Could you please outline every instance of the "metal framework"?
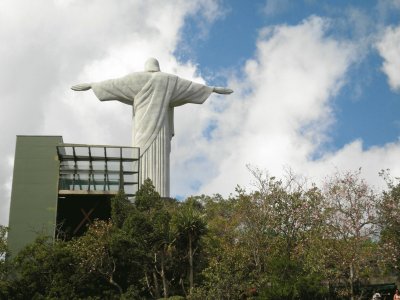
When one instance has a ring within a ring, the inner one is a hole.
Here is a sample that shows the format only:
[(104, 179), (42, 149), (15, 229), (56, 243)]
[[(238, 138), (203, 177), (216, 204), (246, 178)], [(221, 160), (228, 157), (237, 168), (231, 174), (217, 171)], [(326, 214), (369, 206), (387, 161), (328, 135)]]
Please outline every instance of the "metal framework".
[(137, 191), (139, 184), (139, 148), (131, 147), (96, 145), (70, 144), (63, 144), (57, 147), (58, 158), (60, 162), (59, 177), (59, 194), (115, 194), (122, 189), (127, 196), (133, 196)]

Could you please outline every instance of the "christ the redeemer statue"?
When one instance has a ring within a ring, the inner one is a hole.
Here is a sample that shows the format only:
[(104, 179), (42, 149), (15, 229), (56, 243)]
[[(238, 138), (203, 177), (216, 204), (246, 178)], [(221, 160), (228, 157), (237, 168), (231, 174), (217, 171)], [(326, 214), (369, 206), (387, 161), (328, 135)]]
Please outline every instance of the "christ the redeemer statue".
[(116, 100), (132, 106), (133, 110), (133, 125), (132, 146), (140, 148), (140, 175), (139, 182), (143, 183), (149, 177), (162, 197), (169, 197), (170, 189), (170, 161), (171, 139), (174, 135), (174, 107), (189, 103), (203, 104), (212, 92), (223, 94), (229, 94), (233, 92), (230, 88), (211, 87), (183, 79), (177, 76), (161, 72), (158, 61), (151, 57), (145, 64), (145, 71), (132, 73), (123, 77), (95, 83), (78, 84), (71, 88), (76, 91), (83, 91), (92, 89), (99, 100), (104, 101)]

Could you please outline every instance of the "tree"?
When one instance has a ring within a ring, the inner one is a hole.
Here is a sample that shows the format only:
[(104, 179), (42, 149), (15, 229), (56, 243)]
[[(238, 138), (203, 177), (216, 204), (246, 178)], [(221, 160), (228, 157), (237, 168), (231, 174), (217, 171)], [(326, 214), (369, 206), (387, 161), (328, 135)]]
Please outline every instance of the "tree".
[(117, 195), (112, 198), (111, 201), (111, 218), (114, 225), (118, 228), (122, 228), (123, 224), (132, 210), (133, 206), (126, 196), (123, 190), (120, 190)]
[(373, 190), (369, 186), (360, 176), (360, 170), (357, 172), (349, 172), (342, 174), (337, 174), (326, 183), (325, 188), (325, 205), (328, 215), (326, 222), (327, 224), (323, 249), (324, 259), (327, 263), (326, 271), (329, 272), (330, 277), (336, 279), (336, 284), (341, 282), (345, 283), (346, 288), (344, 292), (353, 299), (362, 297), (362, 291), (356, 291), (356, 284), (368, 280), (371, 270), (371, 262), (375, 257), (375, 249), (374, 240), (377, 235), (377, 229), (376, 225), (377, 217), (376, 209), (377, 197)]
[[(55, 298), (70, 299), (93, 295), (93, 290), (90, 286), (90, 282), (96, 281), (92, 278), (89, 278), (77, 268), (77, 261), (74, 255), (65, 242), (54, 242), (51, 238), (47, 237), (39, 236), (34, 242), (28, 245), (22, 250), (18, 254), (11, 262), (13, 268), (13, 272), (9, 277), (11, 288), (10, 299)], [(95, 293), (100, 294), (99, 289)]]
[(315, 289), (310, 283), (310, 278), (316, 280), (321, 277), (318, 271), (310, 262), (308, 255), (313, 246), (313, 240), (318, 238), (324, 219), (322, 208), (323, 197), (320, 190), (313, 184), (309, 186), (307, 180), (288, 172), (283, 180), (278, 180), (257, 169), (250, 169), (254, 179), (257, 189), (248, 196), (241, 195), (243, 206), (242, 222), (244, 233), (242, 239), (248, 243), (249, 247), (253, 253), (257, 282), (263, 296), (269, 299), (281, 299), (299, 298), (307, 290), (308, 296), (317, 299), (323, 291), (319, 288)]
[(212, 197), (204, 196), (190, 199), (196, 200), (196, 203), (202, 203), (202, 208), (194, 203), (194, 207), (197, 207), (207, 225), (207, 230), (200, 240), (201, 251), (199, 256), (195, 260), (197, 265), (202, 264), (198, 270), (197, 283), (197, 287), (193, 289), (191, 297), (194, 299), (237, 299), (244, 295), (245, 291), (252, 286), (252, 278), (251, 274), (253, 267), (251, 263), (250, 251), (248, 251), (247, 246), (238, 242), (238, 231), (240, 219), (239, 216), (241, 212), (238, 205), (238, 197), (232, 197), (225, 199), (218, 195)]
[(308, 253), (312, 246), (312, 240), (318, 232), (323, 221), (323, 215), (321, 211), (322, 196), (320, 191), (313, 184), (309, 188), (304, 180), (300, 180), (291, 174), (284, 180), (278, 180), (259, 170), (253, 170), (256, 190), (249, 192), (237, 187), (237, 195), (226, 200), (220, 198), (206, 201), (205, 210), (208, 223), (208, 232), (205, 237), (206, 253), (209, 254), (208, 265), (203, 272), (205, 292), (208, 298), (236, 299), (258, 294), (264, 299), (278, 299), (305, 298), (322, 299), (325, 289), (314, 283), (322, 281), (318, 268), (311, 268)]
[(9, 293), (10, 287), (8, 279), (9, 274), (10, 270), (8, 261), (7, 259), (6, 261), (8, 252), (7, 239), (8, 228), (4, 226), (0, 225), (0, 298), (5, 298), (3, 299), (9, 298)]
[(115, 258), (112, 254), (112, 243), (111, 245), (112, 238), (113, 224), (108, 221), (102, 221), (96, 220), (88, 229), (85, 235), (74, 240), (70, 243), (71, 251), (77, 254), (79, 262), (79, 266), (82, 267), (85, 272), (92, 273), (96, 273), (103, 277), (112, 285), (117, 288), (121, 296), (123, 293), (122, 287), (115, 281), (114, 276), (116, 269), (116, 263)]
[(175, 238), (171, 228), (171, 213), (173, 212), (176, 201), (169, 199), (162, 199), (155, 189), (150, 179), (146, 179), (136, 195), (133, 207), (121, 228), (135, 245), (138, 251), (142, 253), (143, 260), (141, 264), (141, 270), (149, 292), (153, 297), (158, 298), (162, 296), (167, 297), (169, 295), (172, 281), (174, 281), (173, 261), (174, 245)]
[(189, 294), (191, 295), (193, 291), (194, 285), (194, 256), (199, 247), (200, 238), (205, 234), (206, 230), (206, 224), (203, 217), (200, 213), (195, 207), (197, 203), (192, 199), (188, 199), (187, 201), (181, 204), (177, 212), (174, 216), (173, 222), (175, 229), (176, 235), (178, 240), (177, 243), (183, 244), (186, 250), (186, 254), (188, 261)]
[(397, 274), (398, 277), (400, 273), (400, 205), (400, 184), (399, 179), (393, 179), (390, 175), (389, 170), (380, 172), (387, 185), (387, 190), (383, 191), (381, 200), (378, 207), (379, 217), (379, 223), (381, 231), (380, 239), (381, 251), (383, 253), (382, 258), (384, 264), (388, 272)]

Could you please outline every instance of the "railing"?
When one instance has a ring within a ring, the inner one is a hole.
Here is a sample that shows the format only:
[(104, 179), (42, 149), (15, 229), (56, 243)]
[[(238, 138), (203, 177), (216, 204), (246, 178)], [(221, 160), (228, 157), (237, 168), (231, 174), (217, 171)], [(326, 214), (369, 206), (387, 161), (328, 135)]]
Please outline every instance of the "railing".
[(139, 148), (116, 146), (94, 145), (70, 144), (63, 144), (57, 147), (58, 158), (60, 162), (59, 177), (59, 194), (77, 193), (84, 194), (103, 194), (116, 193), (122, 189), (127, 196), (132, 196), (137, 192), (139, 181)]

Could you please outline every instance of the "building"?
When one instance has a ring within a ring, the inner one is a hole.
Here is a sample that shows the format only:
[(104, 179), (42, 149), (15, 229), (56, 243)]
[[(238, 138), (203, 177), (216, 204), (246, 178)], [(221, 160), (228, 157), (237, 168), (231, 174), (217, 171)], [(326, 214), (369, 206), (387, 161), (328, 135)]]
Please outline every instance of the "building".
[(70, 144), (64, 143), (61, 136), (17, 136), (10, 209), (8, 245), (13, 256), (26, 245), (31, 242), (40, 234), (67, 239), (83, 233), (87, 224), (96, 219), (108, 219), (110, 215), (110, 200), (119, 190), (123, 190), (128, 197), (133, 197), (139, 187), (139, 148), (117, 146)]

